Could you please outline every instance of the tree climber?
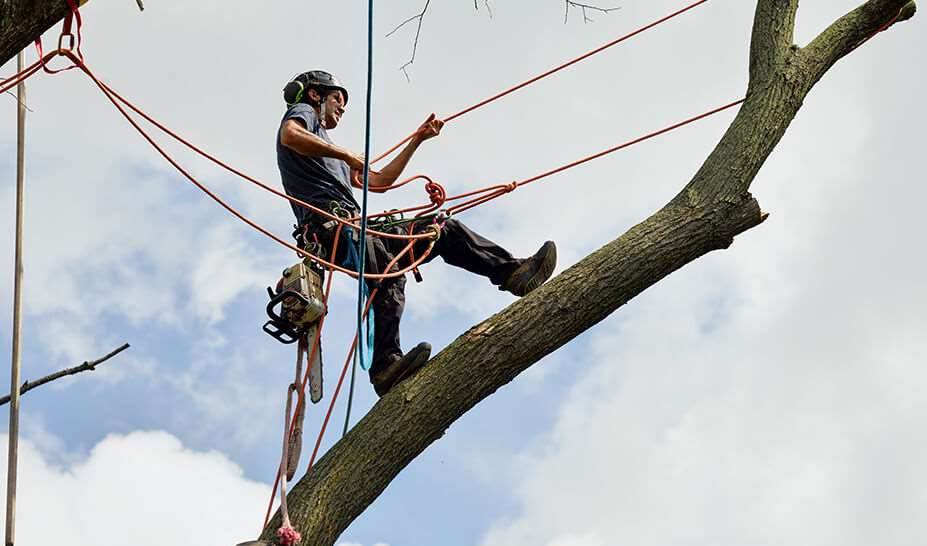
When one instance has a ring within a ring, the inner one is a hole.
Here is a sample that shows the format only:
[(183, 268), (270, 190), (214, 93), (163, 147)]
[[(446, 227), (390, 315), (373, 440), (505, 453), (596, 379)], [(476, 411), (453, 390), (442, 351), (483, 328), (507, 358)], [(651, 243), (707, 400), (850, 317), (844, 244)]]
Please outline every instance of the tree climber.
[[(360, 187), (358, 173), (364, 168), (365, 158), (333, 143), (326, 132), (338, 126), (348, 101), (348, 91), (330, 73), (316, 70), (297, 75), (284, 89), (284, 98), (288, 106), (280, 125), (277, 141), (277, 158), (283, 185), (287, 194), (317, 207), (334, 212), (339, 209), (356, 216), (361, 208), (353, 196), (351, 186)], [(456, 219), (448, 218), (443, 224), (439, 237), (426, 261), (440, 255), (446, 263), (489, 278), (494, 285), (517, 296), (523, 296), (547, 280), (556, 266), (556, 246), (549, 240), (530, 258), (516, 259), (506, 250), (472, 231)], [(369, 377), (377, 394), (382, 397), (390, 388), (422, 367), (430, 356), (431, 345), (424, 341), (403, 356), (400, 346), (399, 325), (405, 302), (405, 276), (399, 276), (378, 281), (366, 281), (369, 288), (380, 286), (372, 303), (374, 314), (374, 353)], [(379, 172), (371, 170), (368, 177), (370, 191), (383, 193), (396, 181), (421, 143), (440, 134), (444, 123), (431, 114), (397, 156)], [(297, 239), (301, 245), (316, 240), (323, 249), (331, 249), (338, 225), (302, 206), (291, 202), (297, 221)], [(367, 236), (365, 272), (383, 274), (383, 269), (405, 245), (404, 241)], [(357, 244), (341, 235), (346, 244), (339, 244), (337, 262), (343, 262), (348, 244)]]

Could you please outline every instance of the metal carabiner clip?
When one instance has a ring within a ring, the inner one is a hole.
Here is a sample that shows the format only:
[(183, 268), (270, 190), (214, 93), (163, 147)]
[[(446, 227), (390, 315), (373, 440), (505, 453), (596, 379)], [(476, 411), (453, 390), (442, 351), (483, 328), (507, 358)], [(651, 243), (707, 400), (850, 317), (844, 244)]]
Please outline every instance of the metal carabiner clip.
[[(71, 52), (74, 48), (76, 43), (76, 39), (74, 33), (66, 32), (68, 33), (63, 33), (59, 36), (58, 45), (58, 54), (63, 55), (67, 52)], [(66, 47), (64, 47), (64, 42), (65, 38), (69, 38), (69, 45)]]

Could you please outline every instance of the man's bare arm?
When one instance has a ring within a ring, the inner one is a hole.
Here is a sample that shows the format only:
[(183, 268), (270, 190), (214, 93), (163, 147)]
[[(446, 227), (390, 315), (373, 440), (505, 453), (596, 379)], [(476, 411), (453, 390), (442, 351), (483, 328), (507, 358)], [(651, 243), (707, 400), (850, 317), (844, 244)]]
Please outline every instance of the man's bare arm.
[[(380, 171), (371, 171), (369, 181), (370, 190), (378, 193), (386, 191), (400, 176), (422, 142), (438, 135), (443, 127), (444, 121), (436, 119), (436, 114), (431, 114), (418, 129), (410, 141), (390, 163)], [(359, 186), (360, 176), (351, 177), (355, 185)]]
[(334, 144), (330, 143), (307, 130), (302, 124), (295, 120), (291, 119), (285, 121), (280, 134), (280, 144), (302, 155), (328, 157), (345, 161), (351, 169), (362, 169), (364, 164), (364, 158)]

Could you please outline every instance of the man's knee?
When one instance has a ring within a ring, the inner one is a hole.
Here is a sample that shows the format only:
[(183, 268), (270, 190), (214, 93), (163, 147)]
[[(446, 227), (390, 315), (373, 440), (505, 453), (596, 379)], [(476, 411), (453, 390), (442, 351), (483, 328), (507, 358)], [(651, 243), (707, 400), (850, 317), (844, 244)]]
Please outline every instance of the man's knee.
[(444, 221), (443, 231), (459, 231), (465, 225), (455, 218), (449, 218)]

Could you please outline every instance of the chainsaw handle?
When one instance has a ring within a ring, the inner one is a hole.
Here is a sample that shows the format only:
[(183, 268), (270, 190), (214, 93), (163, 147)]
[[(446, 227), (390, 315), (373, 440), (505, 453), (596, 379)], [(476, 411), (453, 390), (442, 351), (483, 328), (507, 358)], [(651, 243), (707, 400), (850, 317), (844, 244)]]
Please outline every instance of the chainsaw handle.
[(284, 344), (292, 344), (299, 340), (300, 336), (298, 333), (287, 327), (283, 324), (269, 319), (262, 327), (263, 331), (270, 335), (279, 341)]

